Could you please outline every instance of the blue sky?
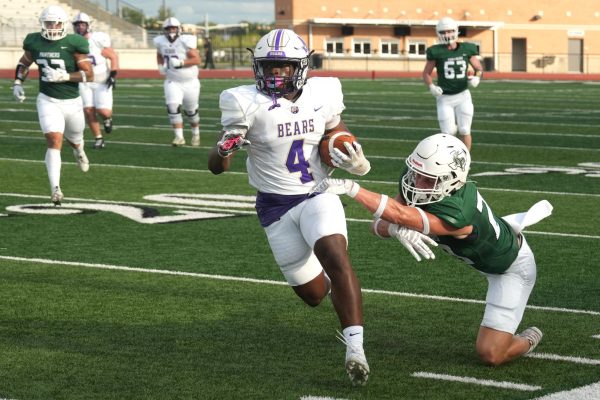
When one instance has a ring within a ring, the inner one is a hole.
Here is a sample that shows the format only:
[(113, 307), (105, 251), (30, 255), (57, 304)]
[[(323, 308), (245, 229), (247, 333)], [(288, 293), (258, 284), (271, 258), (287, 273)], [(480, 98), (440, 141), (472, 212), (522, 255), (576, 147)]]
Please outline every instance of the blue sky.
[(159, 8), (164, 4), (173, 11), (176, 17), (183, 23), (203, 23), (206, 13), (210, 22), (225, 24), (234, 24), (244, 20), (251, 22), (264, 23), (270, 23), (274, 21), (274, 0), (231, 0), (209, 1), (171, 0), (126, 0), (126, 2), (144, 10), (144, 13), (148, 16), (153, 17), (157, 16)]

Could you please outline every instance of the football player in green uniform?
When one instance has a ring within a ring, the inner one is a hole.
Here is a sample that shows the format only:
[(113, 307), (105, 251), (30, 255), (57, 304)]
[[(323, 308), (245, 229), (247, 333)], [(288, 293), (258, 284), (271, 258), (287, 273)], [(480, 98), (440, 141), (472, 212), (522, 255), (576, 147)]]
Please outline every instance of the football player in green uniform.
[(536, 280), (536, 263), (532, 252), (521, 232), (523, 228), (537, 222), (551, 213), (552, 207), (547, 201), (540, 201), (527, 212), (500, 218), (494, 215), (473, 182), (467, 181), (470, 162), (470, 155), (464, 143), (455, 137), (447, 134), (436, 134), (421, 141), (406, 161), (407, 168), (400, 180), (400, 192), (395, 199), (364, 189), (352, 180), (327, 178), (314, 187), (313, 192), (347, 194), (373, 213), (375, 219), (372, 228), (376, 235), (382, 237), (396, 237), (400, 229), (411, 228), (413, 234), (423, 233), (430, 236), (446, 251), (474, 268), (487, 278), (488, 286), (485, 311), (476, 342), (476, 351), (484, 363), (491, 365), (500, 365), (532, 351), (542, 339), (542, 333), (537, 327), (530, 327), (515, 335)]
[(78, 83), (93, 80), (92, 66), (88, 58), (89, 48), (87, 40), (79, 35), (66, 33), (68, 18), (64, 10), (58, 6), (49, 6), (40, 14), (41, 32), (29, 33), (23, 43), (24, 53), (20, 59), (16, 68), (13, 92), (15, 99), (22, 103), (25, 99), (25, 92), (22, 85), (28, 74), (30, 65), (35, 62), (40, 70), (39, 83), (39, 93), (36, 102), (40, 126), (46, 138), (47, 148), (45, 160), (51, 191), (51, 201), (56, 205), (60, 205), (64, 196), (60, 187), (61, 153), (63, 135), (69, 143), (80, 168), (84, 172), (89, 171), (89, 161), (83, 149), (83, 134), (85, 123), (81, 99), (79, 96)]
[[(438, 119), (441, 132), (452, 135), (459, 134), (461, 139), (470, 151), (472, 142), (471, 131), (474, 108), (470, 92), (467, 87), (477, 87), (482, 76), (482, 65), (477, 57), (479, 53), (477, 46), (471, 43), (457, 42), (458, 34), (458, 25), (453, 19), (446, 17), (439, 21), (436, 27), (439, 43), (428, 48), (426, 52), (427, 61), (422, 74), (423, 81), (428, 87), (432, 95), (436, 98)], [(433, 83), (432, 73), (435, 68), (437, 72), (437, 85)], [(469, 63), (474, 70), (474, 74), (469, 76)]]

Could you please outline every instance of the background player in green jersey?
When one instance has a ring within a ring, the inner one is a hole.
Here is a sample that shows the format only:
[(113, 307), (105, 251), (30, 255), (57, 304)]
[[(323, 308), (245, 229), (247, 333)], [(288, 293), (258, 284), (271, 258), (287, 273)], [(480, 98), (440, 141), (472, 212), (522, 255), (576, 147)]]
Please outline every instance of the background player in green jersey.
[(85, 123), (81, 99), (79, 96), (78, 83), (93, 80), (93, 72), (91, 64), (87, 56), (89, 49), (87, 40), (79, 35), (66, 33), (68, 18), (64, 10), (58, 6), (49, 6), (40, 14), (41, 32), (29, 33), (23, 43), (24, 52), (16, 68), (13, 93), (17, 101), (22, 102), (26, 99), (25, 92), (22, 85), (28, 74), (30, 65), (35, 62), (40, 69), (39, 84), (39, 93), (36, 102), (40, 126), (46, 138), (47, 148), (45, 160), (51, 191), (51, 201), (58, 206), (64, 197), (60, 187), (61, 153), (63, 134), (69, 143), (81, 170), (86, 173), (89, 169), (89, 161), (83, 149), (83, 134)]
[(400, 192), (393, 201), (385, 195), (366, 190), (351, 180), (327, 178), (317, 185), (313, 191), (347, 194), (373, 213), (375, 220), (372, 227), (375, 234), (381, 237), (395, 237), (400, 229), (410, 228), (417, 231), (410, 231), (416, 235), (421, 232), (434, 238), (445, 251), (458, 258), (482, 273), (488, 281), (485, 311), (476, 342), (477, 354), (486, 364), (499, 365), (532, 351), (542, 339), (542, 332), (536, 327), (527, 328), (519, 334), (514, 335), (522, 318), (527, 301), (536, 281), (536, 263), (532, 252), (521, 232), (523, 228), (537, 222), (550, 214), (552, 207), (547, 201), (539, 202), (526, 213), (516, 214), (501, 218), (495, 216), (472, 182), (466, 182), (470, 164), (470, 155), (465, 145), (455, 137), (447, 134), (436, 134), (421, 141), (406, 161), (407, 169), (401, 178)]
[[(446, 17), (437, 22), (436, 30), (440, 44), (434, 45), (428, 48), (426, 53), (427, 61), (422, 74), (423, 81), (428, 87), (432, 95), (436, 98), (438, 118), (440, 129), (443, 133), (454, 135), (458, 133), (460, 138), (470, 151), (472, 142), (471, 133), (471, 128), (474, 111), (472, 99), (468, 87), (478, 87), (482, 73), (482, 65), (477, 57), (479, 53), (477, 46), (471, 43), (457, 42), (458, 34), (458, 25), (453, 19)], [(437, 85), (433, 83), (432, 73), (435, 68), (437, 72)], [(475, 75), (469, 76), (469, 64), (473, 67)]]

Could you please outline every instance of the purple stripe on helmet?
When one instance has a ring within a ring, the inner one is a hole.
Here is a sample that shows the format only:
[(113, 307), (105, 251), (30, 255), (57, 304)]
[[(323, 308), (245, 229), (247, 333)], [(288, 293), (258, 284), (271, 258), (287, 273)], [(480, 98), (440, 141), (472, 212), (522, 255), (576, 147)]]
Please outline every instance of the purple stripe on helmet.
[(275, 40), (274, 47), (275, 45), (275, 50), (279, 50), (281, 39), (282, 41), (283, 33), (283, 29), (279, 29), (276, 34), (275, 36)]

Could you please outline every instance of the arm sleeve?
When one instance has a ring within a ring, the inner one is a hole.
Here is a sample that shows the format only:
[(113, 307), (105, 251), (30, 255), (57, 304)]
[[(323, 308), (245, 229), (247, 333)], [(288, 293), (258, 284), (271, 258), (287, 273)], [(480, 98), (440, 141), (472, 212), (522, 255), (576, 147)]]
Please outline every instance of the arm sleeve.
[(319, 84), (318, 86), (322, 92), (321, 97), (327, 99), (329, 111), (329, 115), (326, 122), (325, 129), (331, 129), (338, 125), (341, 119), (340, 115), (341, 115), (345, 108), (343, 100), (343, 94), (340, 80), (337, 78), (325, 78), (324, 84)]
[(103, 48), (110, 48), (111, 46), (111, 40), (107, 33), (101, 32), (97, 32), (96, 35), (97, 37), (95, 38), (97, 43)]
[(229, 90), (226, 90), (221, 93), (219, 101), (219, 105), (221, 112), (221, 123), (223, 127), (234, 126), (239, 126), (248, 128), (250, 124), (248, 118), (241, 105), (234, 93)]
[(189, 35), (181, 35), (181, 40), (188, 50), (189, 49), (197, 49), (197, 40), (195, 36)]

